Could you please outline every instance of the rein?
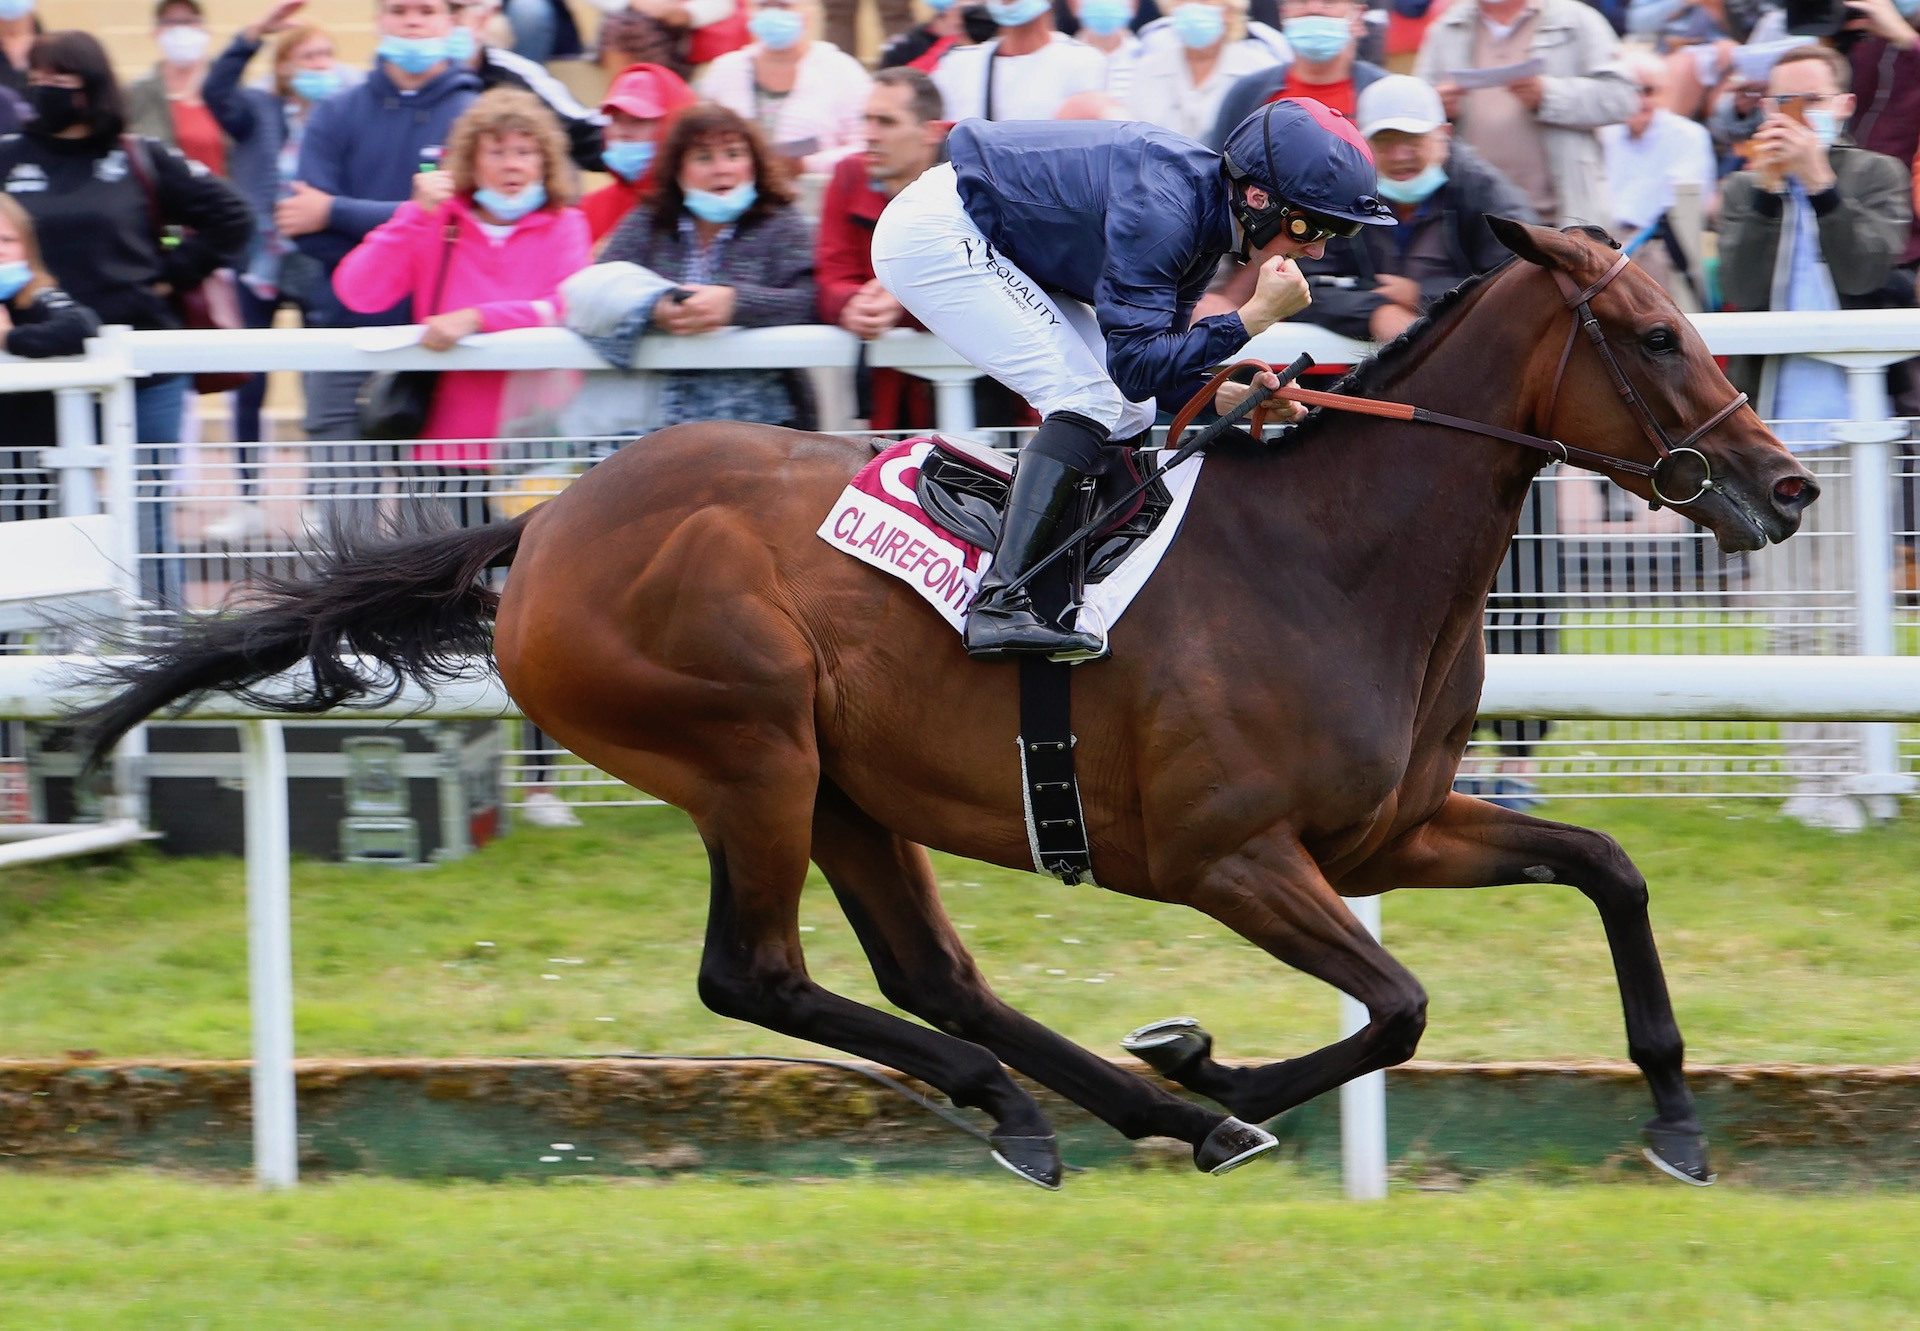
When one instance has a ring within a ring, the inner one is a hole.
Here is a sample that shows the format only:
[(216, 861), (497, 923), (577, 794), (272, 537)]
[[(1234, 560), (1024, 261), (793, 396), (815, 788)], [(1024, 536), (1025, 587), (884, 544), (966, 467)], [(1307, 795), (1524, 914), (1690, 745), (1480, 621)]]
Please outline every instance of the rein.
[[(1634, 410), (1637, 423), (1658, 454), (1651, 464), (1566, 444), (1560, 440), (1521, 432), (1408, 404), (1376, 401), (1344, 394), (1286, 386), (1271, 395), (1275, 398), (1346, 413), (1427, 424), (1490, 437), (1543, 452), (1552, 458), (1598, 472), (1646, 477), (1656, 498), (1654, 506), (1691, 504), (1717, 488), (1709, 459), (1694, 445), (1749, 401), (1743, 392), (1675, 444), (1625, 375), (1591, 309), (1591, 301), (1623, 271), (1631, 258), (1623, 252), (1597, 281), (1583, 290), (1559, 270), (1552, 271), (1568, 309), (1574, 313), (1549, 396), (1546, 418), (1550, 425), (1578, 333), (1584, 330), (1604, 362), (1617, 392)], [(1662, 471), (1681, 454), (1689, 454), (1700, 463), (1704, 476), (1694, 493), (1683, 498), (1668, 495), (1661, 487)], [(1253, 361), (1243, 361), (1223, 369), (1174, 421), (1167, 439), (1170, 448), (1224, 380), (1243, 366), (1267, 367)], [(1257, 414), (1251, 430), (1257, 440), (1261, 423)]]

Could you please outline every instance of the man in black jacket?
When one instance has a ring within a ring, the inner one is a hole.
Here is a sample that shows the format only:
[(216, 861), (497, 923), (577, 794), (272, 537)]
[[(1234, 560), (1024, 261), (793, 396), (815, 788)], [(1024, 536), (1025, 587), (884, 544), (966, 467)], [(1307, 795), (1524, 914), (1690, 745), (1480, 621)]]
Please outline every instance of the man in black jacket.
[(1356, 235), (1329, 240), (1323, 257), (1299, 261), (1314, 299), (1296, 318), (1351, 337), (1386, 342), (1403, 331), (1439, 296), (1468, 277), (1496, 266), (1509, 256), (1483, 220), (1488, 213), (1534, 222), (1528, 202), (1503, 175), (1464, 145), (1452, 143), (1439, 96), (1429, 84), (1409, 76), (1386, 76), (1371, 83), (1358, 98), (1356, 120), (1374, 155), (1379, 174), (1378, 193), (1398, 218), (1395, 227), (1366, 227)]

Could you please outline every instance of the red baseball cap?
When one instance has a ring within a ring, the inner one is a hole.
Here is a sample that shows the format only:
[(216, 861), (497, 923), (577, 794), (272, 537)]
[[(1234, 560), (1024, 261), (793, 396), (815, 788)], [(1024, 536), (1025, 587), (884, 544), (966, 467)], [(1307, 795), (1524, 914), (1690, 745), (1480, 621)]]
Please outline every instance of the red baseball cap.
[(617, 110), (640, 119), (649, 120), (659, 119), (694, 102), (697, 97), (689, 85), (670, 69), (654, 64), (639, 63), (627, 67), (614, 79), (600, 108), (604, 112)]

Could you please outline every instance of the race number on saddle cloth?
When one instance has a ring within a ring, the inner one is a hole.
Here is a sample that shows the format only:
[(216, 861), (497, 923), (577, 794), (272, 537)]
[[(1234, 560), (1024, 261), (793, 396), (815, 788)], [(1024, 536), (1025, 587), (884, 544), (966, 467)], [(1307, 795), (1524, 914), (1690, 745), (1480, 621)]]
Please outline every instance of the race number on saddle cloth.
[[(915, 438), (889, 445), (857, 474), (831, 508), (816, 533), (831, 546), (907, 583), (957, 631), (964, 631), (966, 616), (994, 556), (978, 542), (979, 534), (924, 506), (923, 472), (931, 459), (1009, 482), (1013, 468), (1004, 454), (973, 442), (947, 438)], [(1138, 538), (1113, 542), (1111, 557), (1103, 559), (1098, 539), (1082, 600), (1081, 619), (1103, 640), (1145, 584), (1174, 540), (1200, 472), (1203, 458), (1197, 455), (1159, 479), (1159, 494), (1150, 496), (1149, 513), (1137, 522)]]

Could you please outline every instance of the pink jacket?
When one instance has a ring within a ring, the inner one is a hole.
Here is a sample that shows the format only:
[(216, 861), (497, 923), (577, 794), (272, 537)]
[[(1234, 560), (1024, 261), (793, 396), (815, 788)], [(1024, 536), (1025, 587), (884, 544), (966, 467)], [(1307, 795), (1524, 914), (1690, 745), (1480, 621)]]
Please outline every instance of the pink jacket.
[[(335, 293), (349, 309), (370, 313), (386, 309), (410, 296), (415, 319), (471, 307), (479, 310), (484, 332), (561, 323), (556, 292), (561, 281), (592, 262), (588, 222), (578, 208), (543, 208), (521, 219), (501, 242), (483, 232), (470, 202), (457, 196), (431, 214), (409, 201), (344, 257), (332, 276)], [(497, 435), (506, 372), (470, 371), (442, 375), (422, 436), (426, 440), (484, 441)], [(412, 455), (417, 461), (481, 464), (493, 457), (493, 447), (483, 441), (417, 445)], [(444, 262), (448, 265), (438, 308), (429, 308)], [(445, 228), (450, 218), (458, 231), (448, 255)]]

